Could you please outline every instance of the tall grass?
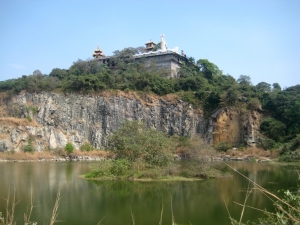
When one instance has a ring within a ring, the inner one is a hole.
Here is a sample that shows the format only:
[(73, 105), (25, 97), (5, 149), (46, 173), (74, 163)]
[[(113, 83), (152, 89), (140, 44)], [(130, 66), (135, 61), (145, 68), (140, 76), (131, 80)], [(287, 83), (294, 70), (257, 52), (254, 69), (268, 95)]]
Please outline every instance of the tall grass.
[(0, 123), (1, 125), (14, 126), (40, 126), (35, 120), (29, 121), (28, 119), (11, 117), (0, 117)]
[[(229, 211), (227, 207), (226, 202), (225, 203), (229, 216), (232, 225), (243, 225), (242, 220), (244, 214), (245, 208), (250, 208), (259, 211), (264, 212), (267, 217), (265, 218), (259, 218), (259, 222), (252, 222), (252, 224), (258, 224), (262, 225), (266, 224), (281, 225), (300, 225), (300, 194), (298, 189), (297, 192), (293, 193), (288, 190), (284, 191), (284, 197), (279, 197), (273, 193), (270, 192), (238, 171), (234, 168), (224, 162), (224, 164), (246, 179), (249, 183), (245, 199), (243, 204), (235, 202), (232, 202), (242, 207), (241, 213), (239, 221), (238, 221), (231, 217)], [(276, 213), (266, 211), (258, 208), (252, 207), (247, 205), (248, 198), (253, 190), (258, 190), (266, 197), (273, 202), (274, 208)], [(252, 189), (249, 185), (253, 185)], [(298, 172), (298, 174), (299, 179), (300, 177)]]
[[(15, 218), (15, 210), (16, 206), (19, 202), (20, 201), (16, 201), (16, 192), (15, 187), (13, 193), (11, 193), (9, 188), (7, 198), (3, 198), (5, 202), (5, 212), (3, 216), (1, 212), (0, 213), (0, 225), (15, 225), (17, 224)], [(32, 190), (31, 191), (31, 195), (29, 211), (24, 213), (24, 218), (23, 216), (24, 221), (24, 225), (35, 225), (38, 223), (36, 222), (31, 221), (31, 217), (33, 209), (35, 208)], [(58, 211), (60, 200), (61, 199), (60, 195), (60, 191), (58, 191), (56, 199), (50, 220), (50, 225), (54, 225), (57, 221)]]

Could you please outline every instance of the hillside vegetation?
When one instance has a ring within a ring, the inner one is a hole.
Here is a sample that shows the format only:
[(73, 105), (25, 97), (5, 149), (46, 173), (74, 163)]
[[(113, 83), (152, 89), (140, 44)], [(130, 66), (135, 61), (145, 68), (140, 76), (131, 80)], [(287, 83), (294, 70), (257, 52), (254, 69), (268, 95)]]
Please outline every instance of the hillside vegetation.
[(253, 85), (250, 77), (246, 75), (242, 75), (236, 80), (229, 74), (226, 75), (214, 64), (205, 59), (201, 59), (196, 62), (193, 57), (188, 58), (188, 63), (182, 66), (179, 72), (179, 78), (168, 78), (170, 71), (162, 69), (158, 69), (153, 65), (147, 68), (144, 64), (135, 62), (133, 55), (139, 50), (135, 48), (126, 48), (121, 51), (115, 51), (110, 65), (102, 65), (98, 62), (93, 60), (78, 60), (71, 65), (69, 69), (54, 68), (49, 75), (43, 74), (38, 70), (34, 71), (33, 74), (15, 79), (0, 82), (0, 92), (6, 92), (10, 95), (14, 95), (23, 90), (31, 92), (42, 91), (53, 91), (87, 93), (95, 93), (107, 90), (117, 90), (153, 93), (160, 96), (172, 93), (178, 95), (181, 99), (190, 103), (199, 108), (203, 109), (206, 116), (210, 116), (213, 111), (221, 107), (232, 107), (244, 112), (249, 112), (252, 110), (256, 110), (263, 114), (264, 118), (261, 124), (261, 133), (265, 136), (261, 147), (267, 149), (278, 148), (282, 148), (282, 153), (288, 155), (287, 160), (290, 160), (294, 153), (300, 147), (300, 85), (293, 86), (282, 90), (278, 83), (270, 84), (263, 82)]

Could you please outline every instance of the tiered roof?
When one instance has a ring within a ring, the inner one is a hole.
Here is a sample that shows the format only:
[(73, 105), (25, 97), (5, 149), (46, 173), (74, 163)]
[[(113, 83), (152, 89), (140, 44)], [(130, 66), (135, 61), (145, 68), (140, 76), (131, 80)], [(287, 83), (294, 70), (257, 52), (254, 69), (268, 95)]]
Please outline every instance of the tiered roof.
[(96, 58), (100, 58), (105, 56), (102, 52), (104, 51), (100, 50), (100, 49), (99, 45), (98, 48), (94, 50), (93, 57)]

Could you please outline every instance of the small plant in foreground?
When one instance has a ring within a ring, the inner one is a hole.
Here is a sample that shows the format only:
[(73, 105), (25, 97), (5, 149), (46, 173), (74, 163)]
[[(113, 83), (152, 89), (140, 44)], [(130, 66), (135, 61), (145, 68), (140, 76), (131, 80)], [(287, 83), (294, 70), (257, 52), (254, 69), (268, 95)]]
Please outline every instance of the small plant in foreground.
[[(9, 188), (7, 199), (3, 198), (3, 199), (5, 203), (5, 212), (3, 216), (1, 211), (0, 214), (0, 225), (16, 225), (16, 205), (20, 202), (16, 200), (16, 192), (15, 188), (13, 193), (11, 193)], [(31, 199), (29, 208), (28, 212), (24, 213), (23, 215), (24, 221), (24, 225), (37, 225), (37, 222), (35, 222), (31, 221), (31, 218), (32, 212), (35, 207), (32, 193), (32, 189), (31, 192)], [(58, 191), (56, 198), (55, 204), (53, 209), (49, 224), (52, 225), (59, 221), (57, 221), (59, 203), (61, 198), (60, 195), (60, 191)]]
[(248, 183), (253, 185), (253, 188), (249, 190), (249, 187), (245, 199), (244, 204), (241, 204), (234, 202), (238, 205), (242, 206), (242, 210), (239, 222), (238, 220), (232, 219), (229, 213), (229, 217), (232, 225), (245, 225), (241, 222), (244, 214), (245, 207), (249, 207), (246, 204), (247, 200), (253, 189), (259, 190), (261, 192), (266, 195), (269, 199), (273, 201), (274, 208), (276, 213), (274, 213), (250, 207), (259, 211), (264, 211), (266, 218), (259, 218), (257, 222), (248, 221), (247, 224), (256, 225), (266, 225), (270, 224), (275, 225), (300, 225), (300, 193), (298, 189), (294, 192), (287, 190), (284, 191), (284, 197), (280, 198), (274, 194), (268, 191), (239, 172), (227, 164), (225, 163), (229, 167), (234, 170), (250, 182)]

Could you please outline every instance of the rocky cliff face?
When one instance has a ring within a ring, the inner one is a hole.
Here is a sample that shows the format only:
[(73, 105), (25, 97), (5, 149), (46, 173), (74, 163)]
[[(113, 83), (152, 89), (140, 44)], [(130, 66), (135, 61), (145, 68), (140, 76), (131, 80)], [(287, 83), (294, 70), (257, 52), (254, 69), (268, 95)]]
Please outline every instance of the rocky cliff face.
[(119, 128), (124, 120), (140, 120), (148, 126), (162, 131), (171, 135), (179, 135), (184, 136), (197, 134), (204, 138), (208, 143), (216, 144), (222, 142), (226, 142), (236, 144), (246, 141), (250, 143), (255, 141), (257, 129), (257, 119), (254, 114), (244, 120), (239, 112), (226, 109), (221, 109), (209, 119), (205, 119), (201, 110), (195, 109), (189, 104), (173, 96), (160, 97), (146, 96), (141, 97), (134, 93), (127, 93), (121, 92), (99, 96), (71, 94), (66, 95), (62, 94), (42, 92), (43, 93), (23, 93), (11, 98), (5, 102), (6, 108), (6, 112), (20, 118), (25, 119), (10, 118), (1, 116), (0, 125), (0, 151), (10, 150), (13, 149), (17, 151), (22, 149), (22, 147), (28, 143), (30, 137), (33, 141), (37, 151), (42, 151), (47, 148), (53, 149), (62, 148), (70, 141), (77, 148), (86, 141), (90, 142), (95, 148), (104, 148), (107, 144), (107, 138), (111, 133)]
[(119, 128), (124, 120), (140, 120), (148, 126), (162, 131), (171, 135), (175, 134), (184, 136), (198, 134), (209, 140), (207, 131), (208, 125), (208, 121), (203, 118), (201, 110), (197, 110), (187, 103), (175, 98), (161, 97), (163, 98), (145, 97), (142, 98), (133, 93), (131, 94), (120, 92), (114, 95), (100, 96), (93, 96), (73, 94), (68, 95), (42, 92), (44, 93), (23, 93), (9, 100), (9, 110), (16, 110), (19, 117), (28, 118), (33, 118), (38, 124), (35, 126), (29, 124), (25, 126), (13, 126), (1, 124), (0, 132), (8, 135), (2, 143), (2, 149), (15, 148), (19, 150), (22, 145), (24, 145), (29, 136), (33, 136), (37, 146), (40, 151), (49, 146), (52, 149), (64, 147), (67, 142), (72, 142), (76, 148), (88, 140), (95, 148), (101, 148), (107, 146), (107, 138), (111, 133)]
[(229, 143), (235, 146), (242, 144), (240, 143), (246, 144), (254, 147), (259, 139), (259, 129), (261, 118), (260, 114), (256, 111), (246, 111), (242, 112), (237, 110), (226, 108), (222, 108), (224, 109), (219, 109), (214, 112), (211, 117), (210, 124), (210, 128), (209, 130), (212, 135), (212, 142), (214, 145), (218, 144), (222, 142)]

